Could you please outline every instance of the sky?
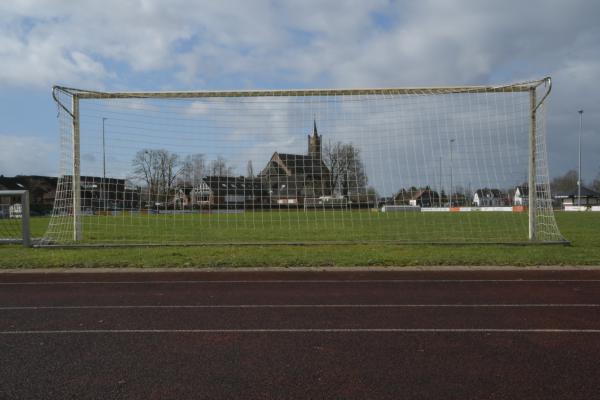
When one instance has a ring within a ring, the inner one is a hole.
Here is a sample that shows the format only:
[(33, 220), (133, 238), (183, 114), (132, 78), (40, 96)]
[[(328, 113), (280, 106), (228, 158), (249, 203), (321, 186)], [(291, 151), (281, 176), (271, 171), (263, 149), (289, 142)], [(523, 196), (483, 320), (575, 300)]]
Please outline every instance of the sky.
[(553, 90), (547, 104), (548, 151), (550, 176), (557, 176), (577, 167), (578, 110), (583, 109), (582, 177), (589, 182), (600, 174), (600, 23), (600, 2), (589, 0), (532, 0), (528, 1), (436, 0), (404, 1), (378, 0), (313, 0), (291, 1), (243, 0), (202, 1), (182, 0), (95, 0), (15, 0), (0, 2), (0, 174), (7, 176), (18, 174), (57, 175), (59, 146), (57, 108), (51, 97), (52, 84), (107, 91), (205, 90), (447, 86), (500, 84), (552, 76)]

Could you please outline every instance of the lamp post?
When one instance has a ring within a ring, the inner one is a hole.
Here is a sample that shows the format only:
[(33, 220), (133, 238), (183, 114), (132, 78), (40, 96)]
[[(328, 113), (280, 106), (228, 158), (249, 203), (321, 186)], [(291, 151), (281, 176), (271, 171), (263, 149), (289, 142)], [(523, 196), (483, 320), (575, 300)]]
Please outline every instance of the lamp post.
[(103, 171), (102, 190), (103, 204), (104, 212), (106, 212), (106, 204), (105, 183), (106, 179), (105, 150), (105, 121), (109, 118), (103, 117), (102, 118), (102, 138), (103, 160)]
[(578, 179), (577, 183), (578, 189), (578, 206), (581, 207), (581, 186), (582, 182), (581, 169), (581, 147), (582, 125), (582, 118), (584, 110), (580, 110), (578, 111), (579, 115), (579, 124), (578, 147)]
[(442, 184), (442, 158), (440, 155), (439, 160), (439, 190), (438, 199), (439, 206), (441, 209), (442, 205), (442, 193), (443, 189)]
[(452, 206), (452, 200), (453, 180), (453, 144), (455, 141), (455, 139), (450, 139), (450, 189), (449, 198), (450, 200), (449, 204), (451, 208)]

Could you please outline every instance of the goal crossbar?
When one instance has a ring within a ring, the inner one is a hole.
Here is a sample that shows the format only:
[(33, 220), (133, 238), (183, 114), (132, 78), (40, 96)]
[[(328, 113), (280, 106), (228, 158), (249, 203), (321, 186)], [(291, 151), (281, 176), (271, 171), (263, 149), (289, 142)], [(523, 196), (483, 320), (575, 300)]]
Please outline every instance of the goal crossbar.
[(369, 95), (419, 95), (435, 93), (493, 93), (526, 92), (543, 84), (550, 83), (550, 76), (543, 79), (504, 85), (488, 86), (464, 86), (430, 87), (384, 88), (329, 89), (268, 90), (238, 91), (175, 91), (141, 92), (109, 92), (93, 91), (54, 85), (53, 91), (59, 90), (82, 99), (100, 99), (155, 98), (176, 98), (180, 99), (189, 98), (224, 97), (261, 97), (265, 96), (284, 97), (323, 96), (346, 96)]

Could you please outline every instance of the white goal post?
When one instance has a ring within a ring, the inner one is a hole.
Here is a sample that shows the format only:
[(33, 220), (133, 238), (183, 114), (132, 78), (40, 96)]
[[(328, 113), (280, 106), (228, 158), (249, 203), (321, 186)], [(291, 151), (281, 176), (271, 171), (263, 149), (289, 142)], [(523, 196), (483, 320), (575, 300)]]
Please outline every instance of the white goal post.
[(496, 86), (466, 86), (429, 88), (345, 89), (167, 92), (101, 92), (55, 86), (52, 93), (58, 107), (61, 147), (60, 174), (53, 214), (43, 244), (141, 244), (393, 242), (458, 243), (564, 243), (553, 214), (548, 175), (545, 129), (545, 101), (551, 89), (550, 77), (539, 80)]
[(31, 243), (30, 232), (29, 192), (26, 190), (0, 190), (0, 244), (5, 243), (21, 243), (25, 247), (30, 247)]

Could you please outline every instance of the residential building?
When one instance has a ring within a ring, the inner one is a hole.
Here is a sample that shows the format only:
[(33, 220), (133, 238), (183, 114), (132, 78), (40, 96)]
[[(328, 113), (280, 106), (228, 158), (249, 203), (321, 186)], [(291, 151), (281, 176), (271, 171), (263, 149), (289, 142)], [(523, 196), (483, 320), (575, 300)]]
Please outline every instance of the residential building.
[(578, 188), (568, 191), (555, 193), (553, 197), (555, 199), (559, 206), (563, 207), (568, 206), (579, 206), (579, 205), (587, 207), (591, 206), (600, 205), (600, 193), (584, 186), (581, 186), (581, 201), (579, 202), (578, 192)]
[(476, 190), (473, 196), (473, 204), (478, 207), (492, 207), (507, 206), (509, 203), (507, 195), (498, 189), (483, 188)]
[(407, 190), (405, 189), (400, 190), (394, 197), (394, 204), (399, 205), (406, 205), (426, 207), (434, 207), (439, 206), (440, 202), (440, 196), (437, 191), (434, 191), (429, 188), (424, 188), (418, 189), (413, 187), (413, 188)]
[[(30, 208), (32, 214), (46, 214), (51, 212), (55, 198), (58, 178), (52, 177), (33, 175), (18, 175), (13, 177), (0, 176), (0, 190), (29, 190)], [(21, 201), (15, 198), (10, 201)], [(0, 198), (0, 202), (4, 201)]]
[(231, 208), (237, 208), (241, 209), (269, 207), (270, 200), (268, 191), (263, 182), (260, 178), (232, 177), (224, 176), (210, 176), (202, 179), (205, 185), (196, 190), (196, 197), (195, 204), (199, 204), (204, 207)]
[(513, 205), (522, 206), (527, 206), (529, 202), (529, 187), (525, 185), (521, 185), (523, 186), (517, 186), (515, 189), (513, 200)]

